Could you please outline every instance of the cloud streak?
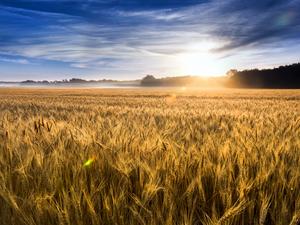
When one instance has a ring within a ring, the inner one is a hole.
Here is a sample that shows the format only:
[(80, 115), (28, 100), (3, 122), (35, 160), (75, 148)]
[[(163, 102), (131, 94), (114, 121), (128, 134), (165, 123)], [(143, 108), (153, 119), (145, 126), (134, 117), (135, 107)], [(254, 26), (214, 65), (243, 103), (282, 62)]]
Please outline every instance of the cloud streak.
[(3, 62), (13, 63), (20, 64), (27, 64), (31, 63), (26, 59), (24, 59), (18, 58), (20, 59), (12, 58), (0, 57), (0, 61)]

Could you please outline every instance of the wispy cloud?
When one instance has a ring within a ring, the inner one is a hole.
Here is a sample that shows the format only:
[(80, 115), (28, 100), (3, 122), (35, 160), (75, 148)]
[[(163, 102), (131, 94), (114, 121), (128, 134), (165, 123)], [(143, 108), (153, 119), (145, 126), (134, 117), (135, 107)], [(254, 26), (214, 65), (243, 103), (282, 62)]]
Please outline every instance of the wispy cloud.
[(0, 62), (5, 62), (17, 64), (28, 64), (30, 63), (29, 60), (25, 59), (11, 58), (0, 57)]

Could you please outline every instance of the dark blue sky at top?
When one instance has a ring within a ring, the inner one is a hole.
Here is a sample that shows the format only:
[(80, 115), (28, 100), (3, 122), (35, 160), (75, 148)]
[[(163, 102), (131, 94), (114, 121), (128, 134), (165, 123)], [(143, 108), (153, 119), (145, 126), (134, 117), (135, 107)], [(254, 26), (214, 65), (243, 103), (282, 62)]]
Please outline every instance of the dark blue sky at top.
[[(232, 68), (242, 69), (256, 67), (270, 67), (300, 61), (300, 0), (198, 0), (150, 0), (146, 1), (130, 0), (15, 0), (0, 0), (0, 80), (47, 79), (51, 80), (78, 77), (89, 79), (111, 78), (116, 79), (135, 79), (150, 73), (160, 76), (173, 75), (183, 75), (189, 72), (186, 65), (190, 59), (195, 60), (199, 55), (199, 73), (224, 74), (228, 70)], [(207, 67), (214, 64), (214, 71)], [(211, 61), (207, 61), (208, 55)], [(181, 60), (186, 56), (186, 60)]]

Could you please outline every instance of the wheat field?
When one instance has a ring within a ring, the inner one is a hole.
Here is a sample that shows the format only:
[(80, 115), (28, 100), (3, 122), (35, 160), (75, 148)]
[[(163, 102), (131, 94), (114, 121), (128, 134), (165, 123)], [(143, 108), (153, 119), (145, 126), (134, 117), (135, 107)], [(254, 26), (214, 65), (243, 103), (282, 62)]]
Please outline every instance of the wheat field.
[(87, 224), (118, 225), (168, 225), (263, 224), (298, 225), (300, 221), (300, 90), (242, 90), (218, 89), (189, 90), (183, 89), (119, 89), (48, 89), (0, 89), (0, 225), (39, 225), (54, 224), (83, 225)]

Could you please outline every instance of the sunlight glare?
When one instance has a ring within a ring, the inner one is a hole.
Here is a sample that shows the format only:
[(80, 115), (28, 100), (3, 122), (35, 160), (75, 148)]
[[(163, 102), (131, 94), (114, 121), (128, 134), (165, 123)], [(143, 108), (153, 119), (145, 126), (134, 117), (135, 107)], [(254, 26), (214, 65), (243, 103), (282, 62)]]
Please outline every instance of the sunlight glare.
[(221, 62), (218, 62), (219, 60), (215, 54), (210, 51), (216, 46), (212, 43), (199, 43), (197, 44), (188, 46), (185, 53), (182, 53), (178, 55), (177, 54), (177, 58), (179, 73), (186, 75), (202, 76), (203, 77), (219, 76), (223, 74), (225, 69)]

